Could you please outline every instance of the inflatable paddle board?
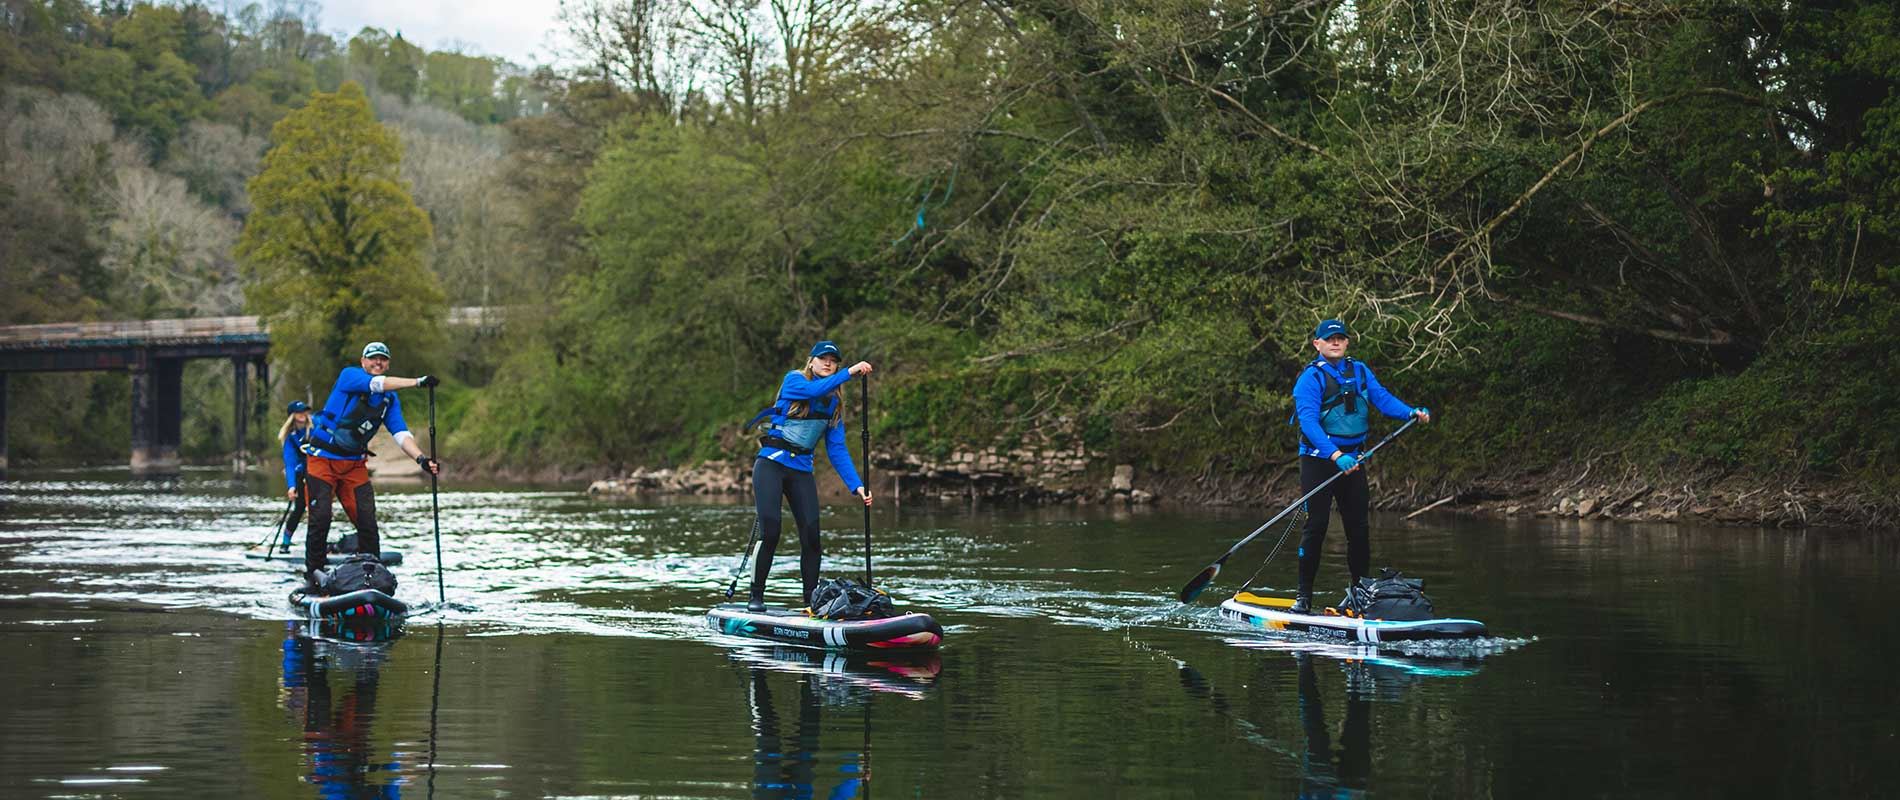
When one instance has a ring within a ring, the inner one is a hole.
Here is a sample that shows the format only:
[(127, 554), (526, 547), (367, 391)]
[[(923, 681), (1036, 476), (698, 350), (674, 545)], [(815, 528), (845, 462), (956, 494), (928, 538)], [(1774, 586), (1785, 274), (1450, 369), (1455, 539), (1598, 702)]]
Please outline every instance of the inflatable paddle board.
[(706, 616), (708, 625), (722, 634), (782, 644), (833, 650), (928, 650), (937, 648), (942, 639), (942, 629), (930, 615), (915, 612), (873, 619), (831, 620), (811, 617), (802, 612), (769, 605), (764, 612), (750, 612), (742, 602), (715, 605)]
[(1406, 621), (1370, 619), (1345, 616), (1330, 608), (1307, 614), (1291, 614), (1292, 599), (1261, 596), (1242, 591), (1222, 604), (1219, 611), (1223, 617), (1268, 630), (1304, 633), (1346, 641), (1367, 642), (1388, 642), (1479, 638), (1486, 635), (1485, 624), (1476, 620), (1453, 618)]
[(365, 589), (334, 596), (308, 596), (301, 589), (290, 592), (290, 603), (313, 621), (347, 624), (399, 620), (408, 614), (408, 606), (396, 598), (373, 589)]

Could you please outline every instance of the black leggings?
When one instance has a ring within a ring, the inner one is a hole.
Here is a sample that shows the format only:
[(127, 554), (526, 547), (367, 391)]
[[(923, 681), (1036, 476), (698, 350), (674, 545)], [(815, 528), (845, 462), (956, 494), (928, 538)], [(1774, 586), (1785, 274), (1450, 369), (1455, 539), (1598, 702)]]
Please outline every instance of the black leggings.
[(752, 598), (762, 598), (765, 585), (781, 535), (782, 519), (780, 508), (782, 498), (789, 502), (800, 541), (800, 573), (803, 589), (801, 605), (808, 603), (812, 591), (818, 583), (822, 553), (819, 533), (819, 507), (814, 473), (794, 470), (769, 459), (760, 458), (755, 461), (753, 476), (755, 500), (761, 541), (756, 558), (751, 594)]
[(287, 543), (302, 520), (308, 500), (305, 480), (300, 474), (295, 485), (296, 491), (294, 505), (287, 517), (286, 522), (282, 530), (282, 540)]
[[(1369, 494), (1366, 473), (1362, 470), (1339, 477), (1308, 500), (1306, 507), (1309, 516), (1304, 527), (1298, 554), (1299, 564), (1298, 591), (1310, 594), (1317, 574), (1332, 507), (1336, 498), (1346, 536), (1348, 568), (1354, 583), (1368, 572), (1370, 559), (1368, 529)], [(1300, 461), (1302, 493), (1308, 492), (1340, 471), (1335, 464), (1323, 458), (1303, 456)]]

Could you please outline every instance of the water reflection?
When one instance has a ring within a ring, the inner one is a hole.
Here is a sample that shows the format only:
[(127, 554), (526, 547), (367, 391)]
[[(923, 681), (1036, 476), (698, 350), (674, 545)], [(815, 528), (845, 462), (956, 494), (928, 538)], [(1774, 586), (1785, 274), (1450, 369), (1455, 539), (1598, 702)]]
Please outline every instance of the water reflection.
[[(873, 701), (878, 694), (921, 700), (929, 694), (942, 665), (936, 653), (896, 657), (836, 653), (787, 648), (734, 649), (730, 656), (748, 670), (747, 695), (755, 741), (752, 793), (755, 798), (870, 798)], [(860, 751), (825, 752), (822, 739), (826, 714), (853, 720), (862, 736)], [(795, 704), (791, 715), (783, 715), (780, 706), (787, 693)]]
[[(392, 752), (385, 758), (371, 743), (371, 729), (377, 718), (376, 705), (381, 672), (394, 645), (387, 642), (401, 631), (393, 625), (349, 630), (349, 643), (329, 639), (337, 630), (314, 630), (305, 622), (291, 622), (283, 646), (282, 680), (284, 708), (295, 718), (301, 718), (305, 780), (316, 786), (319, 798), (398, 798), (410, 779), (405, 775), (400, 753)], [(339, 698), (330, 672), (339, 673), (337, 682), (345, 686)], [(365, 639), (382, 643), (361, 644)]]
[[(1294, 653), (1298, 668), (1298, 694), (1299, 714), (1306, 741), (1301, 764), (1300, 798), (1343, 798), (1364, 796), (1371, 772), (1370, 699), (1367, 693), (1355, 690), (1353, 681), (1348, 680), (1338, 748), (1334, 748), (1312, 655), (1305, 653)], [(1354, 666), (1352, 662), (1344, 662), (1350, 678)], [(1370, 671), (1375, 666), (1361, 662)]]
[[(1192, 697), (1210, 704), (1215, 714), (1232, 724), (1240, 738), (1299, 766), (1296, 798), (1357, 798), (1367, 796), (1373, 766), (1372, 715), (1375, 702), (1398, 708), (1408, 691), (1431, 679), (1477, 675), (1482, 665), (1478, 657), (1436, 657), (1393, 654), (1370, 645), (1257, 639), (1232, 641), (1247, 647), (1272, 650), (1271, 659), (1255, 666), (1269, 674), (1284, 668), (1289, 657), (1295, 669), (1296, 708), (1302, 745), (1291, 745), (1287, 733), (1275, 733), (1274, 714), (1260, 716), (1261, 706), (1287, 708), (1285, 697), (1272, 694), (1270, 687), (1285, 685), (1273, 679), (1247, 687), (1249, 695), (1266, 691), (1239, 703), (1229, 698), (1209, 678), (1185, 661), (1158, 650), (1147, 648), (1175, 662), (1181, 687)], [(1331, 691), (1322, 686), (1321, 673), (1330, 672), (1335, 665), (1342, 676), (1339, 688)], [(1337, 719), (1328, 715), (1328, 701), (1337, 696), (1341, 701)]]

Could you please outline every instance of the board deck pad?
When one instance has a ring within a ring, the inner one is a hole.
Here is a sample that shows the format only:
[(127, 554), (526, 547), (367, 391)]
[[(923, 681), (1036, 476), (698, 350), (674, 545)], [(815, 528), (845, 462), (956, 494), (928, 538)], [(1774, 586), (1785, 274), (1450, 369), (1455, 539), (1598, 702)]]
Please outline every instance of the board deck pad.
[[(301, 568), (303, 561), (303, 552), (301, 546), (293, 546), (291, 553), (285, 553), (281, 550), (271, 554), (266, 548), (254, 547), (243, 550), (246, 559), (279, 561), (290, 563), (296, 568)], [(381, 561), (387, 566), (397, 566), (402, 564), (404, 559), (402, 551), (384, 550), (381, 554)], [(354, 553), (328, 553), (325, 560), (329, 566), (336, 566), (345, 562)]]
[(805, 647), (841, 650), (925, 650), (938, 648), (943, 636), (942, 627), (927, 614), (913, 612), (872, 619), (836, 620), (812, 618), (802, 611), (769, 605), (763, 612), (748, 611), (744, 603), (727, 603), (714, 606), (707, 614), (707, 623), (714, 630), (726, 635)]

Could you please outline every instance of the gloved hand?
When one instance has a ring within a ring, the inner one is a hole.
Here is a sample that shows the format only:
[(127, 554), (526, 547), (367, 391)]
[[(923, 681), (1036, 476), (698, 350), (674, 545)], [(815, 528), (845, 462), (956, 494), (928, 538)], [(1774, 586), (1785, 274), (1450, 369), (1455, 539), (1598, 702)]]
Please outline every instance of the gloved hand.
[(1421, 406), (1413, 409), (1413, 415), (1425, 422), (1431, 423), (1431, 412), (1429, 408)]
[(425, 388), (433, 388), (440, 384), (440, 379), (431, 375), (424, 375), (418, 379), (418, 386)]
[(1358, 458), (1350, 454), (1343, 454), (1334, 461), (1339, 469), (1343, 472), (1349, 471), (1358, 465)]
[(439, 462), (432, 458), (426, 455), (415, 457), (415, 461), (426, 471), (432, 474), (439, 474)]

